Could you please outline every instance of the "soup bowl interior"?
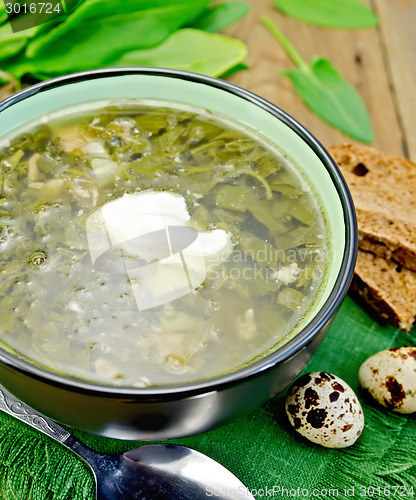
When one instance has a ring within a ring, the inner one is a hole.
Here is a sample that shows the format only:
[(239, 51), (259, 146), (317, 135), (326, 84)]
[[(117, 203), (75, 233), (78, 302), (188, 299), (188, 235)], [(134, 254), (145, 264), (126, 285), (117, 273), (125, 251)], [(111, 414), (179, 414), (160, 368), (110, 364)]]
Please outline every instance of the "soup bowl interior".
[(0, 350), (0, 381), (10, 390), (37, 409), (69, 425), (108, 436), (141, 439), (155, 439), (177, 437), (203, 431), (261, 404), (269, 397), (281, 390), (302, 370), (323, 338), (337, 308), (346, 292), (352, 275), (356, 255), (357, 233), (353, 205), (346, 185), (331, 157), (310, 133), (285, 112), (260, 97), (226, 82), (189, 73), (147, 68), (124, 69), (95, 71), (48, 81), (25, 90), (0, 103), (0, 146), (7, 146), (9, 139), (28, 124), (42, 123), (50, 115), (64, 118), (67, 113), (92, 109), (121, 100), (136, 100), (148, 104), (169, 103), (178, 108), (182, 106), (204, 110), (237, 124), (276, 147), (308, 181), (318, 196), (327, 222), (329, 257), (325, 277), (319, 296), (291, 333), (290, 340), (256, 361), (236, 371), (203, 381), (160, 387), (135, 388), (96, 384), (50, 372), (7, 351), (6, 347)]

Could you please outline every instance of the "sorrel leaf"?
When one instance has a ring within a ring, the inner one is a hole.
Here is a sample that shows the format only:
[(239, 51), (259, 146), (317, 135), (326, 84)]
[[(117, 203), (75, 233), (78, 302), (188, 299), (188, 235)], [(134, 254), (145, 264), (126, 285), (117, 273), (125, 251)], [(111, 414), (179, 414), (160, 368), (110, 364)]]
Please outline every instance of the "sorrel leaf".
[(373, 27), (378, 25), (378, 19), (376, 15), (369, 7), (359, 0), (273, 0), (275, 6), (282, 12), (287, 15), (311, 24), (325, 27), (348, 28), (358, 28)]
[[(128, 18), (143, 19), (148, 26), (145, 32), (138, 30), (132, 40), (128, 40), (128, 32), (121, 36), (125, 44), (131, 46), (134, 40), (136, 47), (155, 45), (164, 39), (174, 30), (191, 21), (197, 17), (199, 13), (209, 5), (210, 0), (154, 0), (150, 2), (146, 0), (127, 0), (117, 3), (117, 10), (113, 1), (109, 0), (87, 0), (72, 12), (65, 21), (60, 24), (54, 29), (33, 41), (29, 46), (26, 52), (27, 57), (40, 57), (50, 52), (57, 53), (62, 49), (61, 45), (66, 41), (75, 45), (79, 42), (88, 42), (93, 35), (95, 30), (100, 29), (105, 32), (108, 28), (114, 30), (115, 25), (119, 23), (120, 30), (124, 28), (123, 21)], [(102, 52), (103, 47), (99, 45), (96, 49)], [(156, 31), (150, 34), (151, 29)], [(111, 43), (110, 37), (107, 44)]]
[(249, 3), (236, 1), (234, 2), (226, 2), (209, 8), (190, 25), (190, 27), (210, 32), (219, 31), (238, 21), (246, 15), (250, 9)]
[[(212, 76), (218, 76), (230, 70), (242, 62), (246, 56), (246, 46), (239, 40), (219, 34), (207, 33), (197, 29), (186, 28), (175, 32), (163, 43), (151, 49), (134, 51), (125, 54), (117, 61), (116, 65), (123, 66), (148, 66), (165, 67), (196, 72)], [(183, 56), (186, 51), (186, 57)]]
[(36, 34), (40, 29), (39, 27), (35, 27), (30, 29), (15, 33), (13, 33), (11, 28), (10, 23), (4, 23), (0, 28), (0, 60), (13, 56), (23, 49), (27, 43), (28, 39)]
[(308, 107), (325, 121), (352, 137), (364, 142), (372, 142), (373, 134), (369, 117), (361, 98), (354, 88), (343, 78), (329, 60), (322, 58), (313, 59), (307, 72), (302, 68), (292, 69), (281, 73), (290, 78), (297, 92)]
[(262, 21), (265, 26), (278, 41), (298, 67), (281, 73), (290, 78), (296, 91), (308, 107), (325, 121), (350, 136), (363, 142), (371, 142), (373, 138), (373, 133), (369, 116), (361, 97), (357, 92), (340, 74), (329, 60), (322, 57), (316, 58), (308, 65), (285, 36), (267, 17), (263, 17)]
[(172, 16), (172, 9), (164, 8), (152, 8), (134, 13), (121, 14), (105, 20), (97, 18), (86, 23), (76, 23), (72, 29), (66, 29), (62, 26), (69, 22), (71, 17), (65, 22), (55, 28), (61, 36), (52, 36), (54, 30), (31, 43), (26, 50), (26, 58), (23, 62), (11, 67), (7, 70), (16, 77), (20, 77), (26, 73), (62, 74), (74, 71), (79, 71), (108, 66), (125, 52), (133, 49), (150, 47), (159, 44), (183, 24), (187, 22), (201, 7), (201, 1), (198, 9), (192, 6), (186, 9), (182, 6), (175, 12), (176, 16)]
[[(151, 51), (138, 54), (142, 49), (147, 50), (156, 48), (182, 27), (200, 23), (205, 26), (205, 31), (221, 28), (240, 18), (247, 12), (247, 3), (236, 2), (210, 7), (211, 0), (155, 0), (151, 2), (144, 0), (125, 0), (117, 6), (117, 12), (114, 11), (114, 2), (107, 0), (86, 0), (77, 6), (62, 22), (47, 29), (43, 26), (24, 31), (19, 34), (13, 34), (8, 24), (0, 27), (0, 57), (2, 67), (17, 79), (27, 74), (38, 79), (43, 79), (72, 72), (111, 66), (126, 56), (131, 61), (146, 58), (151, 60), (153, 66), (166, 66), (170, 60), (175, 68), (182, 62), (184, 67), (208, 74), (220, 75), (223, 67), (224, 72), (240, 68), (241, 58), (246, 49), (243, 43), (229, 38), (204, 37), (199, 30), (194, 30), (186, 35), (187, 47), (180, 44), (181, 36), (173, 39), (175, 49), (179, 51), (176, 58), (171, 52), (172, 40), (154, 53), (163, 56), (162, 62), (155, 61)], [(7, 51), (1, 51), (2, 45), (7, 46)], [(193, 31), (197, 40), (191, 40)], [(219, 46), (222, 52), (215, 53)]]
[(242, 62), (231, 68), (225, 72), (220, 76), (223, 78), (227, 78), (237, 72), (249, 69), (249, 67), (246, 63)]

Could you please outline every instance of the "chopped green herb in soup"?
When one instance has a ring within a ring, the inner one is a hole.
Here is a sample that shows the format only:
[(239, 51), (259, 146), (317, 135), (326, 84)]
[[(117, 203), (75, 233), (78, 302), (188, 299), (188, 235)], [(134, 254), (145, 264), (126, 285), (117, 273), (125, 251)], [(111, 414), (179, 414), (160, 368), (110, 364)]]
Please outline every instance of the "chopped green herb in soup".
[(287, 341), (319, 295), (327, 266), (328, 238), (322, 207), (309, 185), (294, 166), (260, 137), (204, 112), (122, 102), (117, 105), (49, 120), (13, 138), (0, 154), (0, 340), (3, 347), (40, 366), (59, 373), (97, 383), (139, 387), (187, 383), (217, 376), (237, 369), (272, 351)]

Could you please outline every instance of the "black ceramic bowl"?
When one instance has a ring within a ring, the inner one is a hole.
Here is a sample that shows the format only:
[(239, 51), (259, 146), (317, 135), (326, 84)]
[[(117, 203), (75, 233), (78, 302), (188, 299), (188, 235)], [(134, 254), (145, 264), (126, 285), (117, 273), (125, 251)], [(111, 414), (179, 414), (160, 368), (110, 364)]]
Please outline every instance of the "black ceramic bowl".
[(299, 123), (278, 107), (250, 92), (227, 82), (191, 73), (149, 68), (122, 68), (101, 70), (76, 74), (44, 82), (24, 90), (0, 103), (0, 140), (26, 123), (38, 121), (46, 114), (67, 106), (76, 106), (98, 100), (134, 98), (164, 101), (208, 109), (261, 134), (294, 161), (308, 178), (320, 195), (327, 215), (332, 247), (332, 255), (321, 298), (308, 314), (296, 336), (273, 353), (237, 371), (205, 381), (186, 385), (142, 389), (97, 385), (49, 372), (0, 348), (0, 381), (3, 386), (34, 408), (60, 422), (81, 429), (109, 437), (150, 440), (175, 438), (202, 432), (255, 408), (285, 388), (306, 365), (323, 339), (350, 283), (356, 258), (357, 236), (356, 220), (352, 200), (345, 182), (332, 158), (318, 141)]

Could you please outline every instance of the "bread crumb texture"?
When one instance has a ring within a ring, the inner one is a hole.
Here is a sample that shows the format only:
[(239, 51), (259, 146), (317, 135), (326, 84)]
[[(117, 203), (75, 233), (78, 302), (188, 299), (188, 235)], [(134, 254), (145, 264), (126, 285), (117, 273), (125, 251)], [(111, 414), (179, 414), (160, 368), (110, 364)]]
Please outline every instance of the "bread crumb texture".
[(350, 144), (329, 147), (328, 150), (340, 168), (350, 188), (356, 210), (359, 229), (359, 248), (387, 259), (393, 259), (410, 269), (416, 270), (416, 164), (408, 160), (381, 153), (369, 147)]
[(327, 148), (337, 163), (350, 188), (357, 214), (359, 237), (359, 248), (352, 288), (353, 293), (363, 301), (383, 320), (388, 320), (396, 327), (408, 332), (416, 316), (416, 258), (416, 164), (408, 160), (381, 153), (371, 148), (347, 143)]

